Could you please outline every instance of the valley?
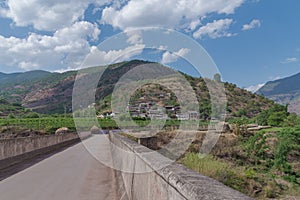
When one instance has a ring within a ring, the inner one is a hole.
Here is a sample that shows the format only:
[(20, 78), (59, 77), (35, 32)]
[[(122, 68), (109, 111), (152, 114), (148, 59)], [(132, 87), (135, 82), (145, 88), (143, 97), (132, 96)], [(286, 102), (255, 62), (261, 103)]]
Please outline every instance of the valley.
[[(130, 114), (130, 118), (114, 113), (111, 106), (113, 90), (120, 78), (129, 71), (148, 62), (140, 60), (133, 60), (108, 66), (96, 88), (95, 103), (89, 105), (76, 111), (72, 111), (72, 93), (77, 71), (72, 71), (61, 73), (52, 73), (43, 71), (9, 74), (0, 74), (0, 113), (1, 139), (28, 137), (36, 137), (55, 134), (57, 130), (63, 127), (70, 132), (76, 132), (76, 126), (74, 119), (82, 121), (89, 130), (92, 126), (97, 133), (98, 127), (107, 130), (119, 130), (116, 118), (123, 119), (123, 126), (128, 130), (132, 129), (131, 118), (136, 126), (146, 128), (152, 120), (165, 121), (163, 128), (156, 136), (159, 150), (170, 143), (181, 130), (179, 125), (183, 122), (197, 122), (199, 126), (196, 136), (185, 152), (177, 161), (185, 166), (217, 180), (228, 186), (258, 199), (277, 198), (283, 198), (289, 195), (296, 196), (300, 194), (299, 188), (300, 180), (300, 116), (291, 112), (298, 106), (293, 103), (297, 97), (297, 86), (287, 89), (290, 81), (268, 83), (255, 94), (242, 89), (231, 83), (223, 82), (227, 100), (225, 118), (226, 122), (219, 139), (209, 155), (201, 160), (198, 155), (210, 122), (217, 120), (211, 115), (212, 104), (209, 91), (206, 84), (217, 80), (204, 79), (200, 77), (194, 77), (181, 73), (191, 86), (199, 103), (199, 108), (190, 108), (186, 111), (182, 111), (178, 99), (172, 90), (158, 84), (146, 84), (139, 88), (131, 95), (127, 110)], [(96, 112), (97, 120), (87, 124), (84, 119), (94, 108)], [(125, 136), (135, 141), (139, 139), (133, 135), (125, 134)]]

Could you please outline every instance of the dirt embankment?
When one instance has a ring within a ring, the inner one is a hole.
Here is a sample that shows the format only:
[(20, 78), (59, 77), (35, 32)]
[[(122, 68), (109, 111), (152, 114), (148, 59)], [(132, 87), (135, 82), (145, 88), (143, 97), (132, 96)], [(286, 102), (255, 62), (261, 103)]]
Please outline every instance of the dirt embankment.
[(44, 132), (33, 130), (28, 129), (13, 127), (7, 127), (5, 126), (0, 128), (0, 139), (10, 139), (24, 137), (32, 137), (48, 135)]
[[(234, 146), (236, 146), (238, 142), (238, 136), (230, 132), (225, 132), (227, 133), (222, 133), (219, 138), (218, 141), (213, 148), (211, 154), (220, 157), (227, 157), (231, 155), (229, 155), (233, 150)], [(165, 145), (169, 143), (175, 138), (178, 133), (179, 132), (175, 130), (173, 131), (161, 131), (161, 132), (157, 134), (158, 142), (158, 147), (161, 148)], [(195, 138), (187, 150), (187, 154), (189, 152), (199, 152), (200, 149), (207, 132), (205, 131), (198, 131), (195, 136)]]

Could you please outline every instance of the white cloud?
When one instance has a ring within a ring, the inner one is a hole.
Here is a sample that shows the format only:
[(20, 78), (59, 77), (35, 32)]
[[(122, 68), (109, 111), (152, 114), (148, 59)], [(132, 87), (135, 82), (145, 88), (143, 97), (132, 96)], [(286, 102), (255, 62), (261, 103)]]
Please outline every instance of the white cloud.
[(167, 51), (163, 54), (161, 62), (162, 62), (162, 64), (172, 63), (177, 61), (180, 57), (182, 57), (186, 55), (190, 52), (190, 49), (184, 48), (180, 49), (179, 51), (171, 53), (172, 52)]
[(245, 89), (249, 91), (254, 93), (264, 86), (266, 84), (262, 83), (264, 84), (253, 85), (246, 88)]
[[(113, 6), (107, 7), (103, 10), (102, 17), (102, 22), (107, 24), (111, 24), (113, 27), (122, 29), (123, 30), (134, 27), (138, 27), (161, 26), (171, 28), (188, 28), (189, 25), (192, 30), (199, 22), (197, 20), (211, 13), (224, 14), (230, 14), (234, 13), (235, 9), (242, 5), (245, 0), (233, 0), (229, 1), (219, 0), (165, 0), (163, 3), (159, 0), (130, 0), (125, 6), (117, 8)], [(184, 23), (188, 27), (181, 27)]]
[[(63, 67), (68, 68), (75, 68), (79, 66), (86, 55), (96, 50), (90, 46), (89, 41), (97, 41), (100, 31), (97, 25), (83, 21), (84, 13), (91, 3), (98, 5), (96, 9), (104, 5), (110, 5), (103, 10), (101, 21), (114, 27), (123, 30), (132, 30), (132, 28), (150, 26), (161, 26), (172, 29), (177, 28), (189, 31), (196, 31), (200, 25), (203, 18), (212, 13), (225, 15), (234, 13), (236, 9), (242, 5), (245, 0), (233, 0), (229, 1), (219, 0), (165, 0), (163, 3), (158, 0), (50, 0), (28, 0), (24, 1), (14, 0), (8, 0), (4, 5), (0, 5), (0, 16), (12, 19), (14, 26), (32, 26), (35, 30), (50, 31), (49, 35), (42, 35), (34, 33), (29, 33), (27, 38), (5, 37), (0, 35), (0, 63), (2, 66), (22, 68), (26, 70), (42, 68), (52, 70), (56, 70)], [(138, 51), (134, 52), (131, 48), (135, 48), (143, 46), (143, 39), (140, 32), (128, 32), (128, 44), (132, 46), (125, 49), (105, 52), (98, 52), (102, 57), (103, 63), (108, 63), (116, 57), (127, 52), (127, 57), (123, 55), (122, 59), (128, 58), (132, 55), (136, 55)], [(215, 28), (215, 31), (205, 33), (213, 38), (227, 36), (232, 36), (227, 31), (231, 23), (230, 19), (225, 19), (225, 24)], [(165, 52), (163, 60), (166, 62), (176, 61), (177, 57), (188, 53), (186, 49), (180, 49), (182, 50), (174, 53)], [(194, 34), (203, 34), (198, 32), (201, 28)]]
[(298, 59), (294, 57), (290, 57), (292, 58), (287, 58), (283, 61), (280, 63), (285, 64), (286, 64), (298, 62)]
[(27, 70), (34, 70), (39, 69), (39, 65), (37, 63), (33, 63), (29, 61), (23, 61), (19, 63), (19, 65), (22, 69)]
[(72, 25), (75, 22), (83, 18), (84, 11), (86, 10), (89, 4), (93, 3), (99, 5), (105, 4), (109, 0), (28, 0), (24, 1), (16, 0), (8, 0), (5, 7), (0, 8), (0, 12), (1, 16), (7, 17), (12, 19), (17, 26), (27, 26), (32, 25), (34, 28), (39, 30), (54, 31), (61, 28)]
[(168, 46), (161, 45), (158, 47), (153, 47), (155, 50), (155, 48), (159, 51), (166, 51), (168, 48)]
[(90, 50), (90, 46), (87, 39), (97, 40), (100, 31), (97, 26), (88, 22), (82, 21), (75, 23), (71, 26), (58, 30), (51, 36), (35, 34), (36, 33), (31, 33), (27, 38), (23, 39), (12, 37), (7, 38), (0, 35), (0, 62), (2, 65), (21, 68), (26, 70), (37, 69), (41, 67), (46, 68), (52, 68), (64, 66), (75, 66), (80, 64), (86, 54), (88, 54)]
[(139, 30), (129, 30), (131, 31), (127, 31), (126, 34), (128, 38), (127, 41), (130, 44), (143, 44), (143, 39), (142, 32)]
[(261, 25), (261, 24), (260, 20), (255, 19), (253, 20), (248, 24), (243, 25), (242, 30), (244, 31), (249, 30), (260, 27)]
[(194, 31), (193, 37), (197, 39), (200, 38), (201, 38), (206, 35), (213, 39), (223, 37), (229, 37), (234, 35), (236, 34), (229, 33), (227, 32), (233, 22), (233, 20), (231, 19), (221, 19), (219, 20), (215, 20), (211, 23), (207, 23), (206, 25), (201, 27), (195, 32)]
[(140, 55), (145, 47), (145, 45), (141, 44), (136, 44), (136, 45), (125, 47), (127, 48), (117, 50), (103, 51), (99, 50), (96, 46), (92, 47), (89, 53), (86, 57), (80, 68), (84, 68), (94, 66), (100, 66), (114, 63), (119, 62), (126, 61), (137, 55)]
[(191, 21), (188, 27), (187, 26), (187, 31), (193, 31), (201, 24), (201, 20), (200, 19), (196, 19), (192, 21)]

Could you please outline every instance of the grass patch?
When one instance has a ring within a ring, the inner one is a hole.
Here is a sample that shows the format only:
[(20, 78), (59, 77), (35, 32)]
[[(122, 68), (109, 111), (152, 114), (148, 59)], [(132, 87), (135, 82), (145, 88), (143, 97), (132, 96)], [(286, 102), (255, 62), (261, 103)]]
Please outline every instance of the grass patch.
[(198, 172), (203, 175), (210, 177), (219, 181), (230, 187), (247, 194), (248, 193), (247, 189), (247, 185), (246, 176), (242, 169), (234, 166), (232, 164), (225, 162), (210, 155), (204, 157), (200, 157), (200, 154), (196, 153), (189, 153), (181, 160), (182, 164), (191, 169)]
[[(248, 195), (259, 199), (274, 198), (288, 196), (290, 195), (299, 197), (300, 189), (300, 140), (300, 127), (292, 128), (273, 128), (257, 132), (250, 135), (240, 136), (229, 152), (221, 154), (219, 153), (210, 155), (202, 159), (197, 152), (187, 153), (180, 162), (186, 166), (204, 175), (208, 176), (221, 182), (230, 187)], [(224, 142), (229, 141), (229, 136), (226, 140), (218, 142)], [(225, 151), (223, 147), (222, 145), (222, 151)]]
[(279, 132), (283, 130), (285, 128), (281, 127), (271, 127), (273, 128), (269, 128), (258, 131), (264, 133), (267, 132)]

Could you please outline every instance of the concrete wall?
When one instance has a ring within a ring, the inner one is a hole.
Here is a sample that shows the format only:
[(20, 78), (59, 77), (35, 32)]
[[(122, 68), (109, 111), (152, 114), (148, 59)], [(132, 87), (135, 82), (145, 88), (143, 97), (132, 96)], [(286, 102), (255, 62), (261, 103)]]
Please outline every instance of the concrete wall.
[(78, 138), (77, 134), (73, 134), (69, 133), (71, 134), (57, 135), (42, 136), (34, 137), (29, 137), (10, 139), (1, 139), (0, 142), (0, 160), (11, 157), (26, 153), (35, 150), (50, 146), (66, 141), (73, 139)]
[(17, 164), (27, 159), (34, 157), (34, 156), (43, 154), (71, 144), (79, 143), (81, 138), (82, 139), (89, 137), (91, 133), (84, 133), (80, 134), (80, 139), (78, 135), (79, 134), (71, 133), (59, 135), (53, 135), (33, 137), (29, 137), (10, 139), (0, 139), (0, 169), (3, 169), (12, 165)]
[(210, 178), (206, 177), (184, 167), (184, 166), (174, 163), (160, 154), (136, 143), (120, 135), (116, 134), (110, 133), (111, 146), (113, 159), (113, 163), (115, 168), (115, 174), (117, 182), (119, 199), (126, 200), (193, 200), (231, 200), (235, 199), (250, 200), (251, 198), (222, 184)]

